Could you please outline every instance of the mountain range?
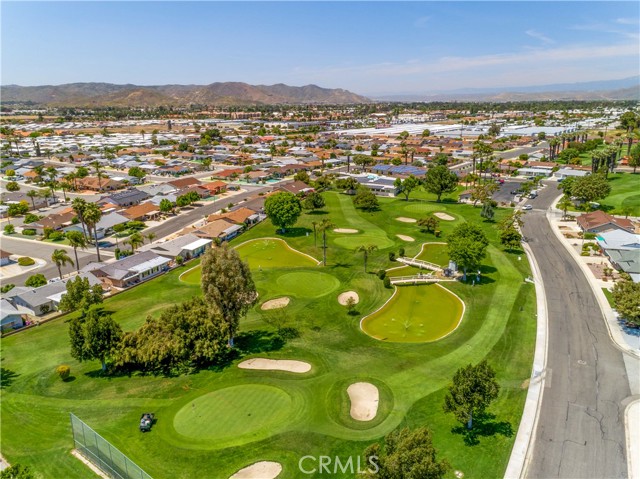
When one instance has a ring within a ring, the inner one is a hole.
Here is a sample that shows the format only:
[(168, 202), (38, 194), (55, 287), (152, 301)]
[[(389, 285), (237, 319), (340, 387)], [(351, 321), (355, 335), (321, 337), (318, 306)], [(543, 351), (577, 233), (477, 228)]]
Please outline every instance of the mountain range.
[(0, 97), (3, 104), (28, 104), (54, 107), (58, 106), (77, 107), (130, 106), (134, 107), (181, 106), (192, 104), (225, 106), (238, 105), (313, 104), (349, 104), (369, 102), (367, 98), (342, 89), (328, 89), (313, 85), (297, 87), (283, 84), (267, 85), (251, 85), (240, 82), (218, 82), (207, 85), (173, 85), (141, 86), (129, 84), (121, 85), (106, 83), (77, 83), (58, 85), (32, 86), (7, 85), (0, 87)]

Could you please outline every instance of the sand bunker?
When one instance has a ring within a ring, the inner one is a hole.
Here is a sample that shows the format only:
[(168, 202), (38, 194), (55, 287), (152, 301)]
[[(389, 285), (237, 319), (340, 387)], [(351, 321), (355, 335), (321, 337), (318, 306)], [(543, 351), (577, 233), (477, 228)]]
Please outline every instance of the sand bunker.
[(306, 362), (294, 360), (278, 360), (262, 358), (254, 358), (242, 362), (238, 364), (238, 367), (242, 369), (265, 370), (270, 370), (283, 371), (297, 373), (305, 373), (311, 370), (311, 365)]
[(229, 479), (275, 479), (283, 469), (280, 463), (268, 461), (261, 461), (253, 464), (240, 470), (231, 476)]
[(363, 382), (359, 382), (350, 385), (347, 389), (351, 404), (350, 413), (352, 418), (358, 421), (369, 421), (375, 418), (377, 412), (379, 400), (379, 393), (377, 387), (370, 383)]
[(358, 233), (359, 231), (355, 229), (343, 228), (337, 228), (333, 230), (333, 231), (337, 233), (352, 234)]
[(414, 238), (411, 237), (406, 235), (397, 234), (396, 236), (400, 239), (404, 241), (411, 242), (415, 241)]
[(398, 218), (394, 218), (398, 221), (408, 223), (416, 223), (417, 221), (417, 220), (413, 218), (403, 217), (396, 217)]
[(347, 302), (349, 298), (354, 298), (356, 305), (359, 301), (359, 295), (354, 291), (349, 291), (342, 293), (338, 296), (338, 303), (344, 306), (347, 305)]
[(270, 310), (274, 309), (283, 308), (288, 305), (290, 301), (290, 297), (282, 297), (278, 298), (264, 302), (261, 306), (261, 310)]
[(434, 215), (435, 216), (440, 219), (442, 220), (449, 221), (454, 221), (455, 219), (454, 217), (446, 213), (440, 212), (435, 212)]

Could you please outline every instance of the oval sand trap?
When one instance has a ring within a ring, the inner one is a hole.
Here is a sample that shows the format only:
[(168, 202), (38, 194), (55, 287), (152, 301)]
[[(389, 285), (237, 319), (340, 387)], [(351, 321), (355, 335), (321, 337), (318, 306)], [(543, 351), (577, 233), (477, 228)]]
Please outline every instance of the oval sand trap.
[(269, 461), (260, 461), (262, 462), (257, 462), (240, 470), (231, 476), (229, 479), (274, 479), (279, 475), (282, 470), (282, 467), (280, 463)]
[(407, 242), (414, 242), (415, 240), (415, 239), (409, 236), (400, 234), (395, 235), (400, 239)]
[(435, 212), (434, 215), (440, 219), (447, 221), (454, 221), (455, 219), (454, 217), (446, 213), (440, 212)]
[(333, 231), (337, 233), (350, 234), (354, 234), (358, 233), (358, 230), (354, 229), (346, 228), (337, 228), (333, 230)]
[(350, 413), (352, 418), (358, 421), (369, 421), (375, 418), (377, 412), (379, 400), (379, 393), (377, 387), (370, 383), (363, 382), (359, 382), (350, 385), (347, 389), (351, 404)]
[(290, 298), (286, 297), (281, 297), (264, 302), (261, 306), (261, 310), (269, 310), (283, 308), (287, 306), (290, 302)]
[(417, 221), (417, 220), (413, 218), (403, 217), (396, 217), (398, 218), (394, 218), (398, 221), (408, 223), (416, 223)]
[(347, 302), (349, 298), (354, 298), (356, 305), (359, 301), (359, 295), (354, 291), (349, 291), (342, 293), (338, 296), (338, 303), (344, 306), (347, 305)]
[(297, 373), (305, 373), (311, 370), (311, 365), (306, 362), (294, 360), (278, 360), (262, 358), (255, 358), (246, 360), (238, 364), (238, 367), (242, 369), (265, 370), (270, 370), (283, 371)]

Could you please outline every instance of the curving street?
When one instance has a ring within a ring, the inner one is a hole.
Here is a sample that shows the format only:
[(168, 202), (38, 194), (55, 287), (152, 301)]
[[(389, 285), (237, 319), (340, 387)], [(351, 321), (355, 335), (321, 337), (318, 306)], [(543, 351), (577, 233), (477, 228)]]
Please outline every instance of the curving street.
[(539, 264), (547, 297), (548, 315), (548, 348), (545, 386), (532, 449), (526, 469), (526, 477), (533, 478), (626, 478), (627, 472), (623, 400), (631, 395), (623, 353), (615, 347), (610, 337), (598, 303), (584, 274), (554, 234), (545, 214), (559, 193), (554, 182), (541, 191), (538, 198), (530, 201), (534, 208), (526, 214), (523, 232)]

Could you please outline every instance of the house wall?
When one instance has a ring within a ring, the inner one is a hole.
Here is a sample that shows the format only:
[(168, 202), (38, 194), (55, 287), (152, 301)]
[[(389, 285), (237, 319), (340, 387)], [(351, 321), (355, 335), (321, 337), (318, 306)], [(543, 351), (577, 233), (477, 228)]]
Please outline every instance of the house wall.
[(0, 324), (0, 330), (4, 332), (5, 331), (15, 329), (24, 326), (24, 321), (20, 315), (10, 315), (5, 317)]

